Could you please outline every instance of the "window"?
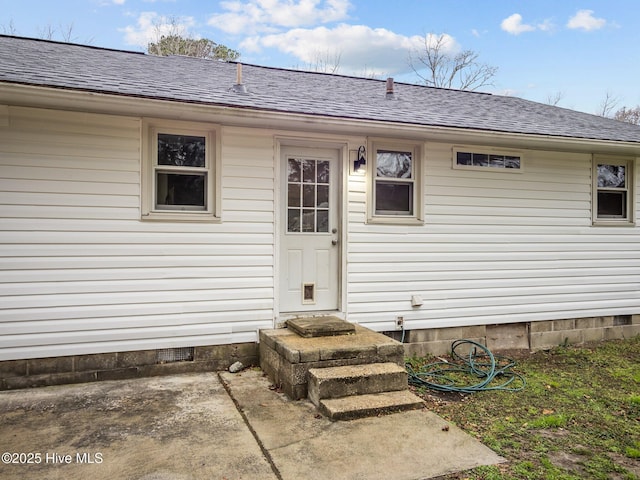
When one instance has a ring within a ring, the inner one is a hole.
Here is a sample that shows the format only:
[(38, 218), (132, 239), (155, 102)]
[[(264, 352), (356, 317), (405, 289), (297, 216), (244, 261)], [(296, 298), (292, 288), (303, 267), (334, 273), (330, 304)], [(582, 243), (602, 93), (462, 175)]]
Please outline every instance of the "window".
[(219, 168), (215, 165), (220, 156), (216, 151), (217, 144), (216, 131), (208, 129), (204, 125), (179, 122), (145, 122), (146, 147), (143, 151), (144, 158), (143, 185), (143, 219), (185, 220), (212, 220), (219, 216), (217, 209), (220, 202), (215, 198), (219, 191)]
[(630, 160), (611, 157), (595, 156), (593, 162), (594, 192), (593, 196), (594, 200), (594, 224), (633, 224), (632, 205), (632, 198), (633, 162)]
[(375, 222), (402, 223), (416, 223), (420, 222), (422, 206), (420, 173), (421, 169), (421, 147), (417, 144), (406, 144), (397, 142), (373, 141), (370, 147), (369, 163), (371, 164), (370, 172), (369, 221)]
[(500, 152), (475, 148), (461, 147), (456, 147), (454, 150), (454, 168), (481, 169), (516, 172), (522, 170), (522, 158), (521, 154), (513, 152)]
[(306, 159), (292, 157), (287, 160), (287, 231), (288, 233), (329, 233), (330, 169), (330, 162), (325, 160)]

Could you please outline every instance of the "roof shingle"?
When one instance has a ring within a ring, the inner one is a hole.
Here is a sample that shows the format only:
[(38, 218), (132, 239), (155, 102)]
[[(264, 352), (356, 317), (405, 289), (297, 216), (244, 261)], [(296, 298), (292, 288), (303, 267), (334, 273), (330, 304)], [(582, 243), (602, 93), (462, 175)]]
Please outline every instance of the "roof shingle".
[(333, 117), (513, 133), (640, 143), (640, 127), (597, 116), (508, 96), (437, 88), (401, 83), (395, 84), (395, 100), (386, 99), (385, 81), (379, 80), (243, 64), (243, 77), (248, 93), (236, 93), (232, 89), (236, 76), (236, 64), (232, 63), (176, 56), (161, 57), (132, 52), (32, 39), (0, 35), (0, 83), (15, 83), (184, 102), (216, 105)]

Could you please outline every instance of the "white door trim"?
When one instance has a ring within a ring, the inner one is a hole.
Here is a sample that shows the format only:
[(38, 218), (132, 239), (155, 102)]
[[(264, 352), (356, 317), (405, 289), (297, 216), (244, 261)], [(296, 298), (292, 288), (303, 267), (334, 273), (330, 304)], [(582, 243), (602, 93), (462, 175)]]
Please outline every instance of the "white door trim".
[[(320, 139), (316, 137), (286, 136), (274, 136), (274, 247), (273, 251), (274, 259), (274, 304), (273, 308), (274, 322), (274, 327), (282, 326), (285, 320), (293, 316), (291, 312), (280, 312), (280, 302), (281, 256), (280, 251), (282, 242), (280, 234), (284, 218), (281, 192), (284, 187), (285, 181), (282, 177), (282, 149), (288, 146), (338, 150), (338, 178), (337, 182), (338, 194), (338, 221), (340, 228), (337, 248), (338, 252), (338, 310), (331, 313), (345, 319), (346, 293), (346, 282), (344, 277), (346, 270), (346, 265), (347, 211), (345, 188), (347, 184), (349, 152), (349, 146), (347, 140), (343, 138), (330, 138)], [(322, 313), (318, 311), (305, 313), (310, 316)]]

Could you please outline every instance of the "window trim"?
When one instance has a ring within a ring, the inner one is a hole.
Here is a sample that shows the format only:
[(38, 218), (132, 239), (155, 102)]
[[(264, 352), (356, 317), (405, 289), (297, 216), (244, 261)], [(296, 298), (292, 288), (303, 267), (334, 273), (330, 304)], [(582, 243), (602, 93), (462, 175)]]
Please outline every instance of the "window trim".
[[(424, 161), (423, 154), (425, 150), (423, 142), (408, 141), (396, 139), (378, 138), (370, 138), (368, 142), (367, 169), (367, 223), (410, 225), (424, 225), (423, 214), (424, 204), (422, 191), (424, 187), (423, 168)], [(378, 150), (391, 151), (407, 151), (412, 153), (412, 181), (403, 180), (403, 183), (410, 183), (413, 187), (412, 197), (413, 205), (413, 213), (409, 215), (399, 214), (376, 214), (376, 188), (377, 154)]]
[[(519, 150), (510, 150), (483, 146), (461, 145), (452, 147), (452, 168), (462, 170), (480, 171), (485, 172), (505, 173), (520, 174), (524, 172), (525, 165), (525, 156), (523, 152)], [(488, 166), (461, 165), (457, 163), (457, 153), (469, 153), (486, 155), (488, 156), (493, 155), (520, 157), (520, 168), (501, 168)]]
[[(218, 125), (190, 122), (155, 119), (143, 119), (142, 125), (141, 198), (141, 219), (146, 220), (200, 222), (219, 222), (221, 218), (221, 152), (220, 129)], [(207, 179), (206, 184), (205, 199), (206, 207), (202, 210), (180, 210), (173, 208), (157, 208), (155, 203), (156, 193), (156, 170), (167, 170), (180, 171), (180, 167), (162, 166), (157, 164), (157, 136), (160, 133), (205, 137), (205, 167), (198, 170), (206, 173)]]
[[(635, 159), (632, 157), (627, 157), (596, 154), (592, 156), (592, 224), (595, 226), (635, 226)], [(598, 185), (598, 164), (609, 165), (625, 166), (626, 200), (626, 218), (606, 217), (598, 217), (598, 193), (601, 188)]]

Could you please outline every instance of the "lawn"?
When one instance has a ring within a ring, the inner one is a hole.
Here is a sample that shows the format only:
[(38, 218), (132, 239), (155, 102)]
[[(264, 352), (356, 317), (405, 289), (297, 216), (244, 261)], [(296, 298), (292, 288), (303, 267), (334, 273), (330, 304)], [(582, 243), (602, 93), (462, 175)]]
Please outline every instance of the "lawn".
[[(557, 479), (561, 480), (604, 479), (640, 479), (640, 335), (634, 339), (604, 342), (580, 347), (565, 346), (548, 351), (516, 355), (514, 369), (526, 379), (526, 387), (519, 391), (486, 391), (469, 394), (442, 392), (424, 388), (417, 389), (431, 410), (449, 420), (477, 438), (506, 459), (507, 463), (447, 476), (442, 479)], [(434, 358), (414, 359), (409, 361), (416, 369)]]

